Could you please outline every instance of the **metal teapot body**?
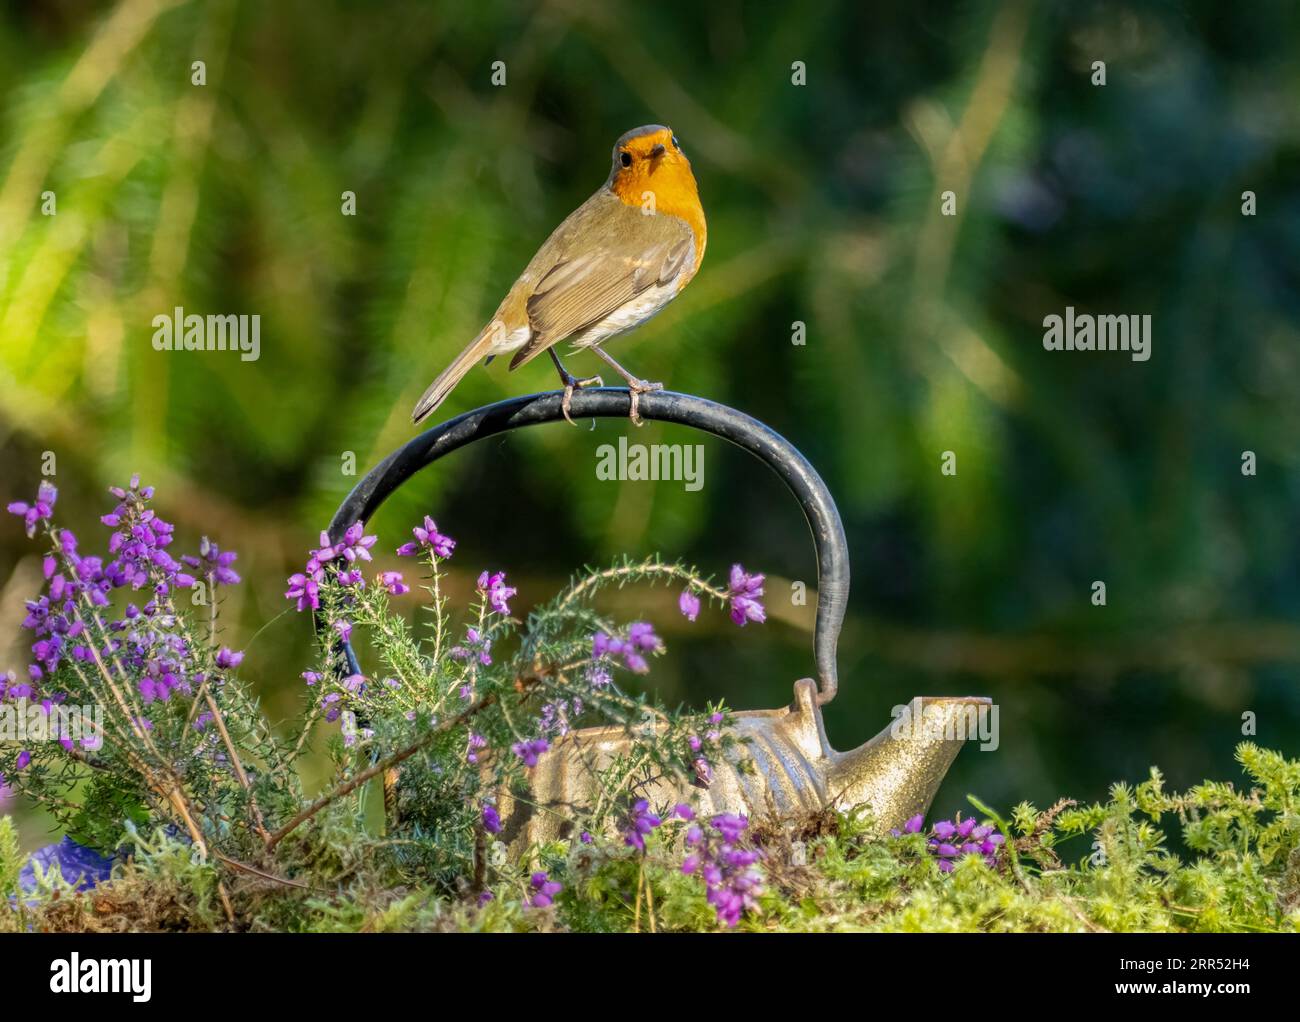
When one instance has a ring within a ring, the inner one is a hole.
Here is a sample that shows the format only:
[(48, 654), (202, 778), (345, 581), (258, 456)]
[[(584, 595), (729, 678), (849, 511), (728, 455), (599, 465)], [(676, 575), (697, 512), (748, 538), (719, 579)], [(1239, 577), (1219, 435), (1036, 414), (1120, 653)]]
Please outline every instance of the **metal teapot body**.
[[(909, 704), (909, 713), (919, 709), (920, 719), (897, 720), (859, 748), (837, 753), (827, 740), (815, 682), (807, 678), (795, 683), (793, 703), (781, 709), (739, 712), (732, 717), (731, 733), (738, 739), (705, 785), (686, 777), (659, 774), (637, 785), (637, 794), (659, 808), (688, 801), (700, 815), (737, 814), (756, 819), (794, 821), (830, 809), (842, 812), (869, 809), (874, 827), (881, 831), (900, 826), (909, 818), (927, 810), (945, 774), (962, 745), (969, 715), (991, 701), (976, 697), (924, 697)], [(638, 737), (619, 726), (574, 730), (555, 743), (530, 774), (529, 795), (521, 800), (504, 791), (499, 800), (503, 824), (501, 838), (520, 854), (530, 846), (571, 837), (576, 809), (597, 803), (600, 773), (629, 751)]]

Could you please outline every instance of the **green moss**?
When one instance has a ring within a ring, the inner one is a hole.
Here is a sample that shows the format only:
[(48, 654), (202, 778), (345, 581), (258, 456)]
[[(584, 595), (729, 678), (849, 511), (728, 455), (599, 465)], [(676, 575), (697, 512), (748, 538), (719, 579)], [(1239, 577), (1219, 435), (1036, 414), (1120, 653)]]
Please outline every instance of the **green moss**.
[[(1244, 791), (1229, 783), (1207, 782), (1180, 794), (1166, 792), (1159, 770), (1136, 787), (1116, 783), (1105, 802), (1081, 807), (1065, 800), (1043, 812), (1026, 803), (1014, 808), (1006, 825), (1014, 839), (992, 868), (976, 856), (960, 860), (951, 874), (941, 873), (921, 834), (879, 837), (865, 815), (754, 822), (753, 836), (764, 852), (765, 891), (740, 928), (761, 931), (1297, 931), (1300, 925), (1300, 763), (1244, 743), (1236, 753), (1250, 783)], [(614, 843), (547, 845), (529, 863), (497, 867), (490, 900), (448, 898), (442, 885), (413, 883), (382, 842), (349, 828), (342, 813), (319, 828), (320, 843), (294, 849), (294, 878), (236, 869), (226, 875), (239, 929), (313, 931), (690, 931), (719, 929), (699, 878), (680, 873), (680, 846), (667, 825), (650, 840), (644, 857)], [(110, 882), (82, 895), (46, 889), (26, 912), (27, 923), (40, 930), (230, 928), (218, 904), (216, 867), (196, 861), (188, 844), (161, 833), (149, 838), (133, 834), (133, 853)], [(540, 864), (566, 885), (553, 908), (526, 908), (529, 869)], [(0, 929), (18, 929), (16, 911), (0, 907)], [(1175, 830), (1191, 854), (1183, 859), (1166, 846)], [(9, 883), (16, 859), (0, 854), (0, 877)], [(6, 822), (0, 819), (0, 853), (5, 847)]]

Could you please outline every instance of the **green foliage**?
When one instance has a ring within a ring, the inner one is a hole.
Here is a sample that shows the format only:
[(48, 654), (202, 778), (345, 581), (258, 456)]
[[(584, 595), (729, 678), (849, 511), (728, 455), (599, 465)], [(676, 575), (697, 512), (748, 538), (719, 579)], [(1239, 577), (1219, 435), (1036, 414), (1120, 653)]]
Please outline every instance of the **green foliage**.
[[(1027, 804), (1016, 807), (1012, 827), (1023, 868), (1017, 872), (1006, 854), (991, 868), (978, 855), (960, 859), (951, 874), (942, 874), (921, 833), (881, 837), (867, 813), (781, 821), (756, 830), (754, 840), (763, 852), (764, 894), (740, 926), (751, 931), (1300, 931), (1300, 848), (1294, 807), (1300, 794), (1300, 763), (1244, 743), (1237, 752), (1252, 787), (1240, 793), (1229, 783), (1207, 782), (1180, 794), (1164, 792), (1159, 772), (1136, 787), (1116, 783), (1108, 800), (1081, 808), (1063, 802), (1042, 813)], [(450, 895), (442, 884), (394, 883), (390, 870), (373, 857), (355, 858), (356, 829), (321, 827), (322, 842), (335, 847), (335, 860), (355, 863), (348, 874), (300, 872), (306, 886), (294, 887), (245, 875), (231, 889), (242, 928), (354, 932), (419, 931), (706, 931), (720, 929), (699, 877), (682, 874), (680, 834), (667, 825), (651, 837), (642, 856), (615, 839), (540, 848), (538, 860), (565, 884), (553, 908), (528, 908), (523, 877), (507, 868), (498, 875), (488, 902), (470, 894)], [(30, 912), (39, 928), (213, 928), (228, 925), (219, 911), (214, 866), (198, 862), (190, 845), (159, 832), (148, 838), (133, 832), (133, 856), (114, 878), (91, 893), (41, 901)], [(1185, 861), (1163, 849), (1171, 823), (1190, 847), (1199, 833), (1218, 835)], [(1064, 847), (1077, 848), (1077, 862), (1061, 863)]]
[(5, 902), (17, 889), (18, 878), (24, 859), (19, 850), (17, 834), (12, 818), (7, 816), (0, 816), (0, 902)]

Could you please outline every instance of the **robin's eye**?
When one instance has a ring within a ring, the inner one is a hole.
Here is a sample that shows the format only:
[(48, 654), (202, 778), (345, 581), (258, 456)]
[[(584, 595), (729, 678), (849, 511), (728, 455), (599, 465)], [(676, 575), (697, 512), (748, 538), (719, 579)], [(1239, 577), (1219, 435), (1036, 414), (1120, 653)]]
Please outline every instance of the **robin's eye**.
[(671, 136), (671, 143), (675, 149), (680, 150), (680, 144), (676, 136)]
[(631, 166), (632, 162), (632, 157), (630, 153), (626, 151), (623, 151), (620, 156), (621, 165), (626, 168)]

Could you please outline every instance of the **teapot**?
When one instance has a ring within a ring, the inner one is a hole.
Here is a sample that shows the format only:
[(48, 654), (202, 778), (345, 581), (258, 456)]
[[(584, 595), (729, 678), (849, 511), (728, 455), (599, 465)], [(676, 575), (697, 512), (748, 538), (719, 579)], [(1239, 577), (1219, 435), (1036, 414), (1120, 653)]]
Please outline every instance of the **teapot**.
[[(642, 394), (639, 406), (641, 418), (686, 425), (720, 437), (750, 452), (772, 469), (798, 500), (812, 532), (818, 568), (817, 605), (813, 643), (816, 677), (794, 681), (792, 703), (779, 709), (742, 711), (730, 715), (728, 726), (737, 740), (703, 786), (696, 777), (659, 775), (638, 786), (638, 794), (657, 806), (695, 799), (699, 812), (783, 819), (829, 810), (845, 812), (869, 808), (872, 825), (880, 831), (901, 827), (908, 818), (926, 812), (942, 780), (989, 699), (945, 696), (914, 698), (880, 733), (852, 751), (838, 752), (828, 742), (821, 709), (833, 700), (838, 688), (836, 650), (849, 596), (849, 554), (843, 526), (830, 492), (811, 464), (792, 444), (765, 425), (735, 409), (699, 397), (668, 391)], [(638, 739), (623, 726), (576, 729), (559, 739), (531, 771), (529, 797), (519, 800), (504, 791), (499, 800), (503, 839), (515, 850), (570, 834), (574, 811), (595, 802), (598, 774)], [(328, 537), (336, 543), (353, 522), (368, 520), (387, 497), (419, 470), (468, 443), (519, 428), (562, 420), (560, 391), (505, 400), (470, 411), (429, 429), (389, 455), (357, 484), (332, 518)], [(576, 391), (570, 408), (575, 418), (627, 418), (630, 408), (629, 392), (618, 387)], [(362, 673), (349, 643), (342, 644), (349, 672)]]

